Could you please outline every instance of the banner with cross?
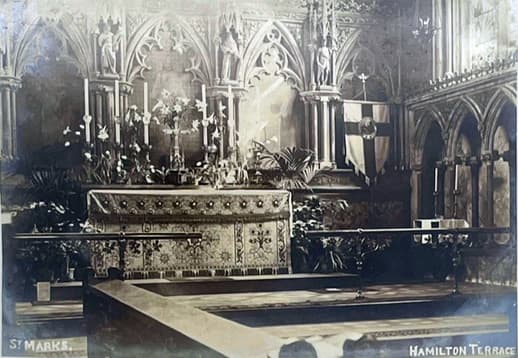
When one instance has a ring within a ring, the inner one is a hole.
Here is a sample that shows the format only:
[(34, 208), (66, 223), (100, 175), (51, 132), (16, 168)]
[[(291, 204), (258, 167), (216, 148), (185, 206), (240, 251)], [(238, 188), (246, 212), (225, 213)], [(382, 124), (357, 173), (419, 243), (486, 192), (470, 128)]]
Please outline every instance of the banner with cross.
[(383, 168), (389, 156), (390, 150), (390, 138), (392, 134), (392, 128), (390, 124), (389, 106), (387, 103), (363, 101), (354, 101), (344, 101), (345, 142), (346, 152), (346, 160), (357, 172), (361, 172), (365, 177), (367, 184), (373, 183), (377, 175)]

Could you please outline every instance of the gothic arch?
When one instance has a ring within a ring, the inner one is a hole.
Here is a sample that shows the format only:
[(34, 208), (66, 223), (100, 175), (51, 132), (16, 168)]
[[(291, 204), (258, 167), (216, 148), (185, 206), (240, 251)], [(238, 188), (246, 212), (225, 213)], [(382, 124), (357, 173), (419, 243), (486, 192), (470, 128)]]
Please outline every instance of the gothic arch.
[(53, 32), (63, 43), (63, 47), (67, 45), (71, 48), (71, 54), (62, 53), (65, 60), (75, 66), (78, 70), (81, 76), (87, 77), (92, 70), (91, 50), (88, 45), (88, 41), (73, 22), (70, 15), (62, 14), (60, 17), (52, 19), (46, 19), (42, 17), (38, 17), (28, 26), (23, 29), (21, 35), (16, 41), (16, 46), (13, 53), (12, 64), (13, 62), (13, 76), (20, 78), (24, 75), (27, 65), (38, 57), (38, 54), (34, 57), (32, 51), (34, 46), (38, 46), (38, 40), (42, 27), (46, 28), (49, 32)]
[(494, 136), (499, 124), (499, 117), (504, 106), (509, 103), (514, 105), (516, 108), (516, 96), (509, 90), (499, 89), (491, 98), (488, 103), (487, 108), (484, 114), (484, 118), (482, 130), (482, 147), (483, 151), (488, 152), (492, 151), (493, 146)]
[(346, 70), (352, 60), (359, 49), (354, 50), (357, 44), (359, 36), (361, 31), (356, 29), (347, 40), (343, 44), (340, 48), (337, 53), (337, 61), (336, 65), (337, 71), (337, 84), (340, 85), (345, 80), (347, 75), (348, 75)]
[(282, 75), (293, 87), (302, 92), (308, 85), (304, 70), (305, 66), (304, 58), (300, 49), (292, 34), (285, 25), (278, 21), (267, 21), (257, 32), (248, 43), (243, 54), (243, 66), (241, 66), (239, 78), (241, 78), (244, 86), (247, 86), (254, 77), (260, 76), (267, 71), (261, 66), (257, 66), (258, 61), (264, 62), (263, 55), (272, 55), (267, 52), (273, 49), (278, 52), (279, 58), (275, 61), (279, 68), (276, 73)]
[(180, 51), (191, 49), (193, 54), (190, 58), (191, 66), (185, 70), (193, 75), (194, 79), (204, 83), (213, 83), (213, 78), (210, 70), (211, 64), (209, 52), (206, 45), (202, 39), (190, 25), (175, 15), (171, 14), (163, 14), (162, 16), (154, 17), (149, 19), (140, 25), (129, 37), (126, 49), (127, 53), (123, 67), (125, 76), (127, 81), (131, 82), (137, 77), (144, 77), (144, 71), (152, 69), (146, 62), (146, 58), (153, 48), (164, 49), (161, 40), (164, 31), (168, 31), (168, 33), (174, 33), (175, 50)]
[(448, 123), (447, 131), (448, 135), (446, 149), (446, 156), (452, 159), (455, 155), (455, 150), (461, 127), (467, 115), (471, 114), (475, 119), (477, 124), (479, 136), (480, 136), (480, 126), (482, 121), (481, 110), (471, 98), (467, 98), (467, 96), (463, 96), (456, 102), (452, 111), (449, 116), (447, 123)]
[(418, 165), (422, 164), (423, 153), (426, 140), (428, 133), (432, 126), (436, 122), (441, 131), (442, 136), (444, 139), (444, 135), (445, 125), (444, 120), (440, 112), (436, 108), (432, 107), (421, 114), (417, 120), (415, 135), (414, 146), (414, 164)]

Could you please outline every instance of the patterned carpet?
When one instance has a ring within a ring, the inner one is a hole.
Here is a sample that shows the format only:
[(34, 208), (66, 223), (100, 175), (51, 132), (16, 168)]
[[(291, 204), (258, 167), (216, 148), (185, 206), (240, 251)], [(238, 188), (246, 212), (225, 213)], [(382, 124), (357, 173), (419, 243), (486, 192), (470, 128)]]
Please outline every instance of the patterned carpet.
[[(355, 298), (357, 292), (353, 289), (326, 288), (328, 289), (270, 292), (235, 293), (204, 295), (187, 295), (170, 297), (177, 302), (189, 304), (202, 309), (213, 310), (296, 306), (305, 306), (329, 304), (359, 304)], [(452, 282), (440, 282), (442, 283), (377, 285), (367, 287), (364, 292), (365, 298), (361, 303), (431, 300), (449, 296), (452, 290)], [(463, 295), (492, 295), (516, 292), (516, 288), (500, 286), (492, 286), (474, 283), (464, 283), (458, 288)]]

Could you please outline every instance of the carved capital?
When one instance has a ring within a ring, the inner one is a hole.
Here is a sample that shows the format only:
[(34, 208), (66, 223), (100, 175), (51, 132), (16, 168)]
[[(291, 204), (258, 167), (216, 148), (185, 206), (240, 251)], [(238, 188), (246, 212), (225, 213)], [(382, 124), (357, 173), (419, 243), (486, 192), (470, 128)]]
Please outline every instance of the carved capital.
[(21, 79), (17, 78), (18, 77), (6, 76), (0, 76), (0, 89), (7, 88), (12, 91), (17, 91), (20, 87), (21, 89)]
[(493, 152), (487, 151), (486, 151), (481, 154), (481, 161), (486, 164), (489, 164), (498, 159), (498, 153), (494, 151)]
[(450, 169), (454, 168), (454, 167), (456, 163), (455, 158), (445, 158), (443, 161), (443, 163), (446, 169)]
[(477, 156), (473, 156), (469, 158), (468, 157), (467, 164), (473, 168), (476, 168), (480, 166), (481, 162), (481, 161)]

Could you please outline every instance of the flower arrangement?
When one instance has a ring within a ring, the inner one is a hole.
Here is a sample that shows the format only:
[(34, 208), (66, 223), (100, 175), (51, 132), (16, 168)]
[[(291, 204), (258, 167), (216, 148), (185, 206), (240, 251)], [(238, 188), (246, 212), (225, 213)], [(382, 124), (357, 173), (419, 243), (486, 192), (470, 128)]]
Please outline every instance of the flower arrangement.
[(177, 96), (164, 89), (161, 93), (160, 97), (152, 110), (152, 115), (154, 120), (165, 125), (167, 127), (162, 131), (171, 137), (170, 156), (170, 169), (177, 169), (184, 168), (185, 163), (184, 155), (180, 151), (182, 136), (198, 132), (201, 121), (197, 118), (197, 112), (203, 111), (203, 103), (198, 100), (193, 101), (185, 97)]
[(143, 129), (143, 117), (136, 106), (131, 106), (124, 118), (123, 132), (125, 140), (124, 144), (110, 142), (110, 134), (106, 126), (98, 125), (95, 143), (87, 143), (83, 145), (83, 140), (85, 129), (84, 124), (80, 125), (78, 130), (72, 130), (68, 125), (63, 132), (65, 140), (64, 147), (72, 147), (74, 143), (82, 145), (82, 165), (79, 177), (81, 181), (96, 184), (110, 184), (114, 183), (129, 184), (152, 183), (151, 174), (152, 167), (147, 154), (152, 147), (139, 141), (140, 135)]

